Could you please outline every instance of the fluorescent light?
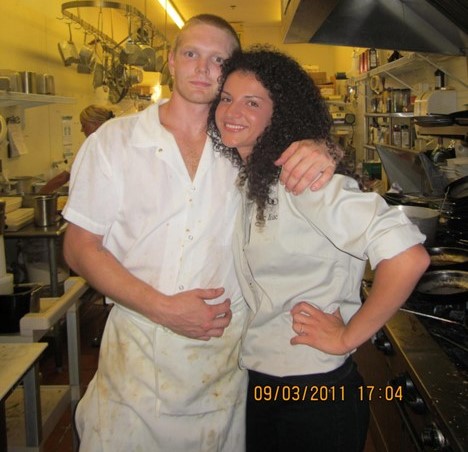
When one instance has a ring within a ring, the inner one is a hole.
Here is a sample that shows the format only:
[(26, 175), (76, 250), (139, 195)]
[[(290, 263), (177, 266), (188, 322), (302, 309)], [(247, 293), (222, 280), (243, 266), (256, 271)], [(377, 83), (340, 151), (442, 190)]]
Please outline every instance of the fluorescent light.
[(180, 29), (184, 26), (184, 21), (180, 15), (172, 4), (173, 3), (169, 0), (158, 0), (161, 5), (174, 22), (178, 27)]

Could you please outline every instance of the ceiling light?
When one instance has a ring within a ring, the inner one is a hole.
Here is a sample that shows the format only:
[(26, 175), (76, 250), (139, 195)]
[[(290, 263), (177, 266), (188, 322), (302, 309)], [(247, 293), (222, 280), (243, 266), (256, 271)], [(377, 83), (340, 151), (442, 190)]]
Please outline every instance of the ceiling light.
[(170, 0), (158, 0), (160, 4), (171, 18), (178, 27), (180, 29), (184, 26), (184, 21)]

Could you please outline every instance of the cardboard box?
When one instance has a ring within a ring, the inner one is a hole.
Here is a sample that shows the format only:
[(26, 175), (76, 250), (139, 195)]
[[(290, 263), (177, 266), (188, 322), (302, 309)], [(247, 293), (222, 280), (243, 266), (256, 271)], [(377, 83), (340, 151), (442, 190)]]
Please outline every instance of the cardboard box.
[(335, 88), (333, 84), (328, 84), (326, 85), (320, 85), (319, 88), (322, 96), (326, 98), (329, 98), (329, 96), (334, 96), (335, 94)]
[(327, 73), (325, 72), (312, 71), (308, 71), (308, 75), (313, 79), (314, 83), (318, 85), (325, 84), (328, 82), (327, 77)]

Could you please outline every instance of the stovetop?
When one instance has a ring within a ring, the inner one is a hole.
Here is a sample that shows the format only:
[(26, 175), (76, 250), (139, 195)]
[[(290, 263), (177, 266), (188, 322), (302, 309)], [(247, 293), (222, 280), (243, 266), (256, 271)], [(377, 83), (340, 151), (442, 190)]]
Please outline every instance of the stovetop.
[[(427, 412), (423, 417), (423, 421), (433, 419), (452, 447), (448, 450), (465, 451), (468, 444), (468, 392), (466, 362), (466, 355), (463, 350), (453, 346), (447, 339), (457, 341), (461, 339), (466, 341), (466, 332), (461, 329), (462, 325), (450, 324), (439, 325), (440, 321), (428, 319), (410, 313), (399, 311), (386, 325), (383, 330), (392, 345), (393, 354), (387, 358), (392, 372), (399, 376), (402, 370), (409, 375), (418, 393), (422, 396)], [(411, 420), (415, 422), (420, 418), (421, 414), (411, 414)], [(445, 339), (438, 337), (440, 332)], [(430, 448), (425, 450), (443, 450)], [(413, 413), (410, 409), (406, 413)], [(413, 309), (414, 305), (409, 304)]]
[[(403, 309), (411, 310), (433, 339), (440, 347), (454, 365), (464, 376), (468, 382), (468, 338), (467, 317), (467, 303), (447, 304), (439, 304), (420, 299), (417, 295), (414, 295), (404, 304)], [(426, 317), (417, 313), (433, 317), (435, 318)]]

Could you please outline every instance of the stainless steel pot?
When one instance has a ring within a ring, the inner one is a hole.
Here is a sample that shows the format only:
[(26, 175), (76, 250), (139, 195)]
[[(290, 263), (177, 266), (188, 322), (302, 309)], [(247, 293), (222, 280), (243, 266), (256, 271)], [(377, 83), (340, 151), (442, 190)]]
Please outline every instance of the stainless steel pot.
[(37, 74), (37, 93), (40, 94), (46, 94), (48, 95), (55, 94), (55, 87), (53, 75), (49, 74)]
[(23, 92), (26, 93), (37, 93), (37, 85), (36, 74), (35, 72), (25, 71), (21, 71), (20, 74), (21, 75)]
[(440, 215), (439, 211), (434, 209), (424, 207), (414, 206), (400, 205), (395, 207), (403, 212), (407, 216), (409, 220), (416, 224), (422, 233), (426, 235), (425, 245), (430, 246), (434, 244)]
[(57, 195), (53, 194), (48, 195), (38, 195), (34, 197), (34, 220), (36, 225), (42, 227), (51, 226), (57, 222)]
[(14, 186), (16, 190), (16, 193), (22, 195), (34, 192), (34, 184), (40, 180), (39, 178), (32, 176), (17, 176), (12, 178), (11, 176), (10, 181)]

